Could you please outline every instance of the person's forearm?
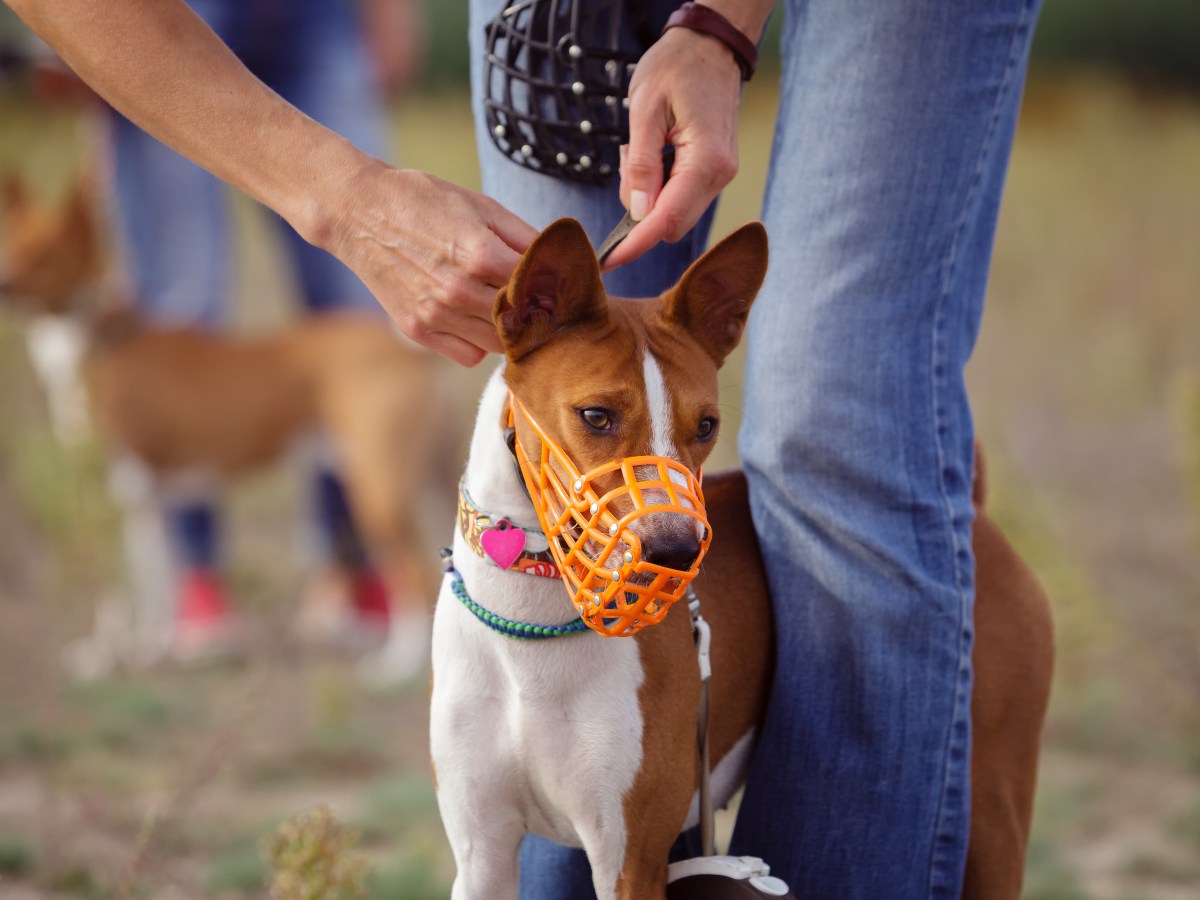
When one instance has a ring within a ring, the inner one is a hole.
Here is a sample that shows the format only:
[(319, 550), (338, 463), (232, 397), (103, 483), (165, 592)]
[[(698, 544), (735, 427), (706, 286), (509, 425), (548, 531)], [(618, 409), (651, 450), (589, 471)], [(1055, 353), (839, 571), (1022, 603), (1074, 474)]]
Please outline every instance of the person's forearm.
[(342, 187), (369, 161), (350, 144), (302, 114), (255, 78), (197, 16), (179, 0), (5, 0), (93, 89), (129, 119), (208, 170), (276, 210), (308, 240), (323, 245)]

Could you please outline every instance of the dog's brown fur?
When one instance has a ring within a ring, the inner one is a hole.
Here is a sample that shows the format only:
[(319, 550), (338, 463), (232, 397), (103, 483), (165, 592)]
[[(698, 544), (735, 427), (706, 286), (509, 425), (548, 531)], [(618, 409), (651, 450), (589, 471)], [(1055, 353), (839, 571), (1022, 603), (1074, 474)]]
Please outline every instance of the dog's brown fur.
[(0, 268), (0, 294), (31, 314), (74, 315), (83, 318), (89, 335), (84, 376), (92, 419), (106, 443), (118, 452), (132, 455), (158, 476), (194, 469), (229, 479), (276, 461), (306, 432), (322, 430), (334, 443), (357, 521), (395, 596), (431, 604), (436, 594), (436, 558), (418, 521), (431, 481), (444, 490), (435, 511), (447, 514), (452, 507), (452, 483), (443, 459), (455, 425), (449, 398), (439, 396), (436, 356), (404, 345), (384, 318), (361, 314), (329, 314), (309, 318), (265, 336), (241, 337), (196, 329), (155, 327), (142, 320), (122, 297), (94, 296), (87, 308), (77, 308), (80, 291), (100, 284), (105, 256), (87, 181), (81, 180), (59, 208), (42, 208), (32, 202), (19, 182), (9, 179), (0, 193), (7, 228)]
[[(721, 244), (722, 266), (701, 260), (662, 300), (636, 301), (604, 297), (591, 248), (576, 223), (561, 221), (543, 231), (496, 302), (496, 320), (510, 362), (505, 377), (520, 400), (584, 471), (607, 460), (646, 452), (644, 412), (620, 393), (611, 374), (637, 367), (635, 348), (648, 344), (661, 362), (669, 395), (689, 417), (672, 428), (682, 461), (695, 471), (711, 447), (693, 442), (696, 418), (715, 403), (716, 369), (738, 340), (765, 268), (765, 239), (760, 226), (741, 230)], [(977, 516), (974, 534), (977, 574), (973, 760), (971, 772), (973, 806), (964, 897), (970, 900), (1002, 900), (1020, 895), (1031, 817), (1041, 730), (1048, 699), (1053, 662), (1052, 624), (1047, 600), (1035, 577), (984, 510), (985, 477), (980, 456), (975, 496)], [(712, 758), (719, 761), (764, 711), (772, 666), (770, 605), (741, 472), (706, 477), (706, 508), (716, 536), (696, 584), (713, 633)], [(628, 848), (618, 893), (629, 900), (658, 896), (666, 877), (667, 850), (679, 832), (697, 781), (698, 765), (680, 757), (695, 731), (697, 666), (686, 615), (678, 612), (638, 635), (645, 672), (643, 767), (625, 802)], [(576, 410), (589, 405), (616, 407), (627, 417), (621, 434), (600, 442), (581, 425)], [(519, 432), (524, 447), (537, 448), (536, 435)], [(740, 297), (741, 308), (713, 308)], [(553, 375), (571, 371), (569, 383)]]

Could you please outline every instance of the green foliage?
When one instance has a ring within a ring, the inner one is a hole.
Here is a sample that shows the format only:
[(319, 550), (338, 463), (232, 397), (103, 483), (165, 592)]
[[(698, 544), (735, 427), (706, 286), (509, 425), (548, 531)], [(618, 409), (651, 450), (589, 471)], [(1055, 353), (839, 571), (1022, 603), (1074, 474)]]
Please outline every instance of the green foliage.
[[(1200, 4), (1187, 0), (1046, 0), (1039, 22), (1032, 51), (1034, 66), (1047, 67), (1087, 65), (1101, 66), (1124, 72), (1147, 75), (1200, 88)], [(469, 78), (469, 51), (467, 43), (467, 6), (463, 3), (442, 3), (430, 0), (426, 3), (429, 26), (425, 83), (430, 86), (465, 85)], [(779, 34), (784, 14), (777, 9), (771, 18), (761, 44), (761, 67), (767, 71), (777, 64)]]
[(436, 796), (432, 783), (426, 778), (392, 776), (374, 781), (366, 791), (366, 799), (358, 819), (363, 831), (364, 839), (388, 842), (394, 839), (398, 831), (436, 819), (438, 814)]
[(1125, 72), (1156, 77), (1200, 88), (1200, 4), (1185, 0), (1047, 0), (1034, 40), (1033, 63), (1042, 66), (1058, 66), (1085, 63), (1102, 65)]
[(467, 3), (449, 3), (426, 0), (427, 32), (428, 45), (426, 49), (424, 81), (427, 86), (465, 85), (469, 80), (468, 7)]
[(208, 867), (207, 880), (209, 896), (216, 896), (224, 894), (255, 894), (260, 891), (270, 874), (268, 867), (257, 847), (251, 842), (245, 842), (231, 847), (216, 855)]
[(410, 860), (402, 866), (388, 868), (372, 874), (367, 880), (369, 900), (443, 900), (449, 893), (448, 886), (444, 884), (436, 877), (427, 861), (417, 860)]
[(0, 876), (19, 878), (29, 875), (33, 871), (35, 863), (35, 856), (32, 848), (24, 841), (19, 838), (0, 837)]
[(337, 822), (329, 808), (321, 805), (285, 823), (264, 841), (263, 851), (272, 868), (271, 895), (274, 900), (363, 900), (366, 896), (365, 878), (367, 870), (366, 860), (357, 850), (358, 832)]
[(87, 684), (75, 685), (66, 691), (64, 699), (73, 713), (70, 725), (58, 740), (72, 740), (75, 744), (106, 748), (116, 753), (125, 752), (140, 746), (152, 746), (164, 742), (173, 722), (184, 716), (189, 705), (188, 700), (171, 696), (160, 684), (132, 679), (111, 679)]

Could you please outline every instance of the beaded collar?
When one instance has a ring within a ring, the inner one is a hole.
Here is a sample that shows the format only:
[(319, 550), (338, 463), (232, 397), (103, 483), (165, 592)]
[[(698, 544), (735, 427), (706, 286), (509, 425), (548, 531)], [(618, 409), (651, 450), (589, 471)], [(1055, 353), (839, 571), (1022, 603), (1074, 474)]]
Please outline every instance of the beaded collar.
[(535, 640), (547, 639), (584, 633), (590, 630), (588, 625), (579, 618), (563, 624), (547, 625), (539, 625), (512, 620), (492, 612), (481, 606), (470, 597), (460, 573), (454, 569), (451, 560), (446, 558), (446, 571), (452, 578), (451, 589), (455, 597), (482, 623), (497, 633), (516, 639)]

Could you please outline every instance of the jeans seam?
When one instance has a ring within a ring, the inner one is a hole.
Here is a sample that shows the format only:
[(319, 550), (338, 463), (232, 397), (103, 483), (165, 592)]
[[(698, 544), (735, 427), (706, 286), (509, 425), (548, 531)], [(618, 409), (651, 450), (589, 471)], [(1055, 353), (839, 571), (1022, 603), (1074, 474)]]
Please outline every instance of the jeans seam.
[[(1011, 87), (1020, 56), (1021, 39), (1029, 27), (1030, 11), (1038, 0), (1027, 0), (1022, 6), (1021, 17), (1014, 27), (1002, 79), (996, 91), (991, 116), (982, 141), (961, 214), (955, 228), (945, 263), (945, 273), (935, 312), (931, 365), (933, 390), (934, 442), (937, 456), (939, 489), (946, 513), (953, 554), (954, 581), (959, 594), (958, 668), (956, 672), (954, 701), (944, 746), (943, 782), (937, 809), (928, 873), (929, 894), (932, 898), (940, 892), (949, 898), (955, 894), (938, 875), (951, 863), (944, 858), (942, 839), (957, 831), (947, 825), (947, 798), (950, 788), (950, 773), (956, 762), (952, 759), (963, 701), (964, 684), (963, 671), (964, 627), (970, 600), (967, 577), (960, 559), (960, 542), (954, 523), (954, 508), (945, 483), (946, 449), (943, 444), (943, 409), (938, 398), (944, 391), (945, 368), (940, 366), (944, 343), (944, 314), (950, 294), (960, 245), (971, 208), (977, 203), (985, 162), (992, 148), (1004, 99)], [(966, 723), (970, 722), (968, 699)], [(957, 864), (965, 863), (965, 856)]]

